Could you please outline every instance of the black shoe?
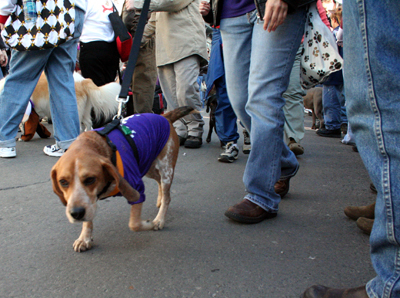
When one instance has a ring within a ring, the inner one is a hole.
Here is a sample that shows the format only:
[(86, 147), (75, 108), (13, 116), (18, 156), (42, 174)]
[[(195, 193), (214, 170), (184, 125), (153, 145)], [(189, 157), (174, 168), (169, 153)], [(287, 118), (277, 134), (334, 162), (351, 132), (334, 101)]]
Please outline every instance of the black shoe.
[(188, 148), (200, 148), (202, 145), (202, 138), (200, 137), (189, 136), (186, 140), (184, 144), (185, 147)]
[(315, 132), (320, 136), (325, 137), (340, 138), (341, 136), (341, 130), (339, 129), (330, 130), (325, 128), (324, 129), (320, 129)]

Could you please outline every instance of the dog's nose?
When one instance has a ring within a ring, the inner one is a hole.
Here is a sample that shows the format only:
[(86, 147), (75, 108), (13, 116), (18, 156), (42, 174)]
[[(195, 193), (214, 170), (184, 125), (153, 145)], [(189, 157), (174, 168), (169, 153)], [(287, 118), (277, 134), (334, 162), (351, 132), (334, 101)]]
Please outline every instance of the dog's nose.
[(83, 218), (85, 214), (85, 208), (81, 207), (74, 207), (70, 212), (71, 215), (74, 219), (79, 220), (83, 219)]

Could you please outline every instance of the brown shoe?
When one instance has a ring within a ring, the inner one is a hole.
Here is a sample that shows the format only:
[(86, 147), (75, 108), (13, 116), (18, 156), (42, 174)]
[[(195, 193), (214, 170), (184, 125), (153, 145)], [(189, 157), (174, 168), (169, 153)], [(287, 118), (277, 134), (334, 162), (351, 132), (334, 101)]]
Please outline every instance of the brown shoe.
[(231, 207), (225, 212), (225, 216), (237, 222), (249, 224), (258, 223), (266, 219), (272, 218), (277, 216), (277, 213), (268, 212), (259, 206), (252, 202), (244, 198), (241, 202)]
[(334, 289), (319, 285), (315, 285), (306, 289), (306, 290), (301, 297), (304, 298), (368, 298), (368, 296), (366, 291), (365, 286), (357, 287), (359, 288), (343, 289)]
[(361, 217), (364, 217), (370, 219), (374, 219), (374, 215), (375, 203), (365, 206), (349, 206), (344, 209), (344, 212), (346, 216), (354, 220), (356, 220)]
[(374, 219), (364, 218), (366, 217), (361, 217), (357, 219), (356, 223), (359, 229), (360, 228), (365, 234), (370, 235), (371, 233), (374, 222)]
[(289, 140), (288, 146), (289, 148), (296, 156), (304, 154), (304, 147), (303, 147), (292, 138), (289, 138), (290, 142)]
[(278, 180), (274, 186), (275, 192), (283, 198), (288, 192), (289, 190), (289, 182), (291, 177), (287, 178), (282, 178)]

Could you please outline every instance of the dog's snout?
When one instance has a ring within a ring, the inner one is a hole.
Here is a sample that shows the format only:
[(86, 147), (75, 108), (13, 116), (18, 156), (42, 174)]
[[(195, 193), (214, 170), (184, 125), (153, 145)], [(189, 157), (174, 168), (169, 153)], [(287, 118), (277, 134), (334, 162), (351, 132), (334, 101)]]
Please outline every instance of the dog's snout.
[(85, 208), (81, 207), (75, 207), (71, 209), (70, 213), (73, 218), (77, 220), (82, 220), (85, 215)]

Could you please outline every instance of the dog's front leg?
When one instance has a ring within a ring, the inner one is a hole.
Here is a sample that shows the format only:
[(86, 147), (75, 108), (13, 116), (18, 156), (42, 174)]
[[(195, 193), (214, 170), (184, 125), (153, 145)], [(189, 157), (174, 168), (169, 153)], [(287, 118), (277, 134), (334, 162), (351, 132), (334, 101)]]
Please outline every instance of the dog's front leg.
[(142, 206), (143, 202), (138, 204), (133, 204), (131, 208), (130, 214), (129, 227), (132, 231), (141, 231), (152, 230), (154, 226), (154, 224), (148, 220), (149, 221), (145, 221), (141, 219), (141, 214)]
[(93, 241), (92, 237), (93, 225), (92, 221), (86, 221), (88, 222), (83, 222), (82, 226), (82, 230), (80, 235), (78, 239), (74, 241), (73, 247), (76, 252), (83, 252), (87, 250), (91, 249)]

